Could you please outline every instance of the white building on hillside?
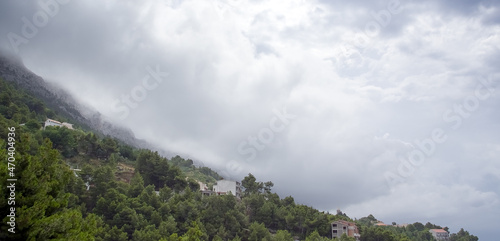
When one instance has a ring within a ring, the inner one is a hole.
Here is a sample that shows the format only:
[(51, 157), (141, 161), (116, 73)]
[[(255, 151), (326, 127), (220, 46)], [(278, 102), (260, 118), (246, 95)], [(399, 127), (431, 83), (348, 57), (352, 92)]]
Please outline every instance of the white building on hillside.
[(218, 195), (225, 195), (230, 192), (231, 192), (231, 194), (236, 196), (236, 198), (240, 199), (241, 197), (241, 185), (239, 182), (227, 180), (219, 180), (216, 185), (213, 186), (213, 191)]
[(50, 119), (48, 119), (45, 121), (44, 128), (46, 128), (48, 126), (62, 126), (62, 123), (58, 121)]
[(63, 127), (63, 126), (71, 130), (73, 130), (73, 124), (72, 124), (65, 122), (62, 123), (58, 121), (50, 119), (45, 120), (44, 129), (48, 126), (56, 126)]
[(62, 125), (71, 130), (73, 130), (73, 124), (67, 123), (68, 122), (63, 122)]
[(430, 229), (429, 231), (436, 240), (443, 240), (448, 241), (449, 239), (449, 234), (446, 230), (442, 229)]

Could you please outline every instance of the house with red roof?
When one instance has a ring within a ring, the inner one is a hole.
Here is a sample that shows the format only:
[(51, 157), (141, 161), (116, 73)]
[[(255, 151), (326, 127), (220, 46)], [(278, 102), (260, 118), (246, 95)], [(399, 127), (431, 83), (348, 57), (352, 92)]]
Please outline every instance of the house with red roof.
[(446, 230), (442, 229), (430, 229), (429, 231), (436, 240), (444, 240), (448, 241), (449, 239), (449, 234)]

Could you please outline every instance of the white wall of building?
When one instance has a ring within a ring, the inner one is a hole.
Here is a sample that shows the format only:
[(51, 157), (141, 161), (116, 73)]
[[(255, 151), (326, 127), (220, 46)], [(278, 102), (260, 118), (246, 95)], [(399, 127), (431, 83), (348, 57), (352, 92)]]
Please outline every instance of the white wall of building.
[(213, 190), (214, 192), (222, 194), (222, 193), (226, 194), (230, 192), (231, 192), (231, 194), (236, 196), (236, 197), (240, 198), (241, 192), (241, 188), (239, 183), (235, 181), (225, 180), (218, 180), (216, 185), (213, 186)]

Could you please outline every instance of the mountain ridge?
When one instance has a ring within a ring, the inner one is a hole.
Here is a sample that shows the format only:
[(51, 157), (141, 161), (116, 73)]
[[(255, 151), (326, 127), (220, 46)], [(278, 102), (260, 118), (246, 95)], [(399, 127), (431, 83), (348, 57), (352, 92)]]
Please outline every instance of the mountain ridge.
[(172, 152), (160, 148), (144, 140), (137, 138), (131, 129), (121, 126), (106, 120), (101, 113), (79, 102), (67, 91), (55, 84), (47, 82), (44, 78), (34, 73), (25, 66), (21, 58), (18, 56), (0, 52), (0, 76), (7, 81), (15, 83), (36, 97), (40, 98), (52, 108), (59, 112), (63, 116), (73, 120), (84, 129), (97, 131), (101, 135), (113, 137), (127, 144), (138, 148), (142, 148), (154, 150), (167, 157), (172, 157), (176, 155)]

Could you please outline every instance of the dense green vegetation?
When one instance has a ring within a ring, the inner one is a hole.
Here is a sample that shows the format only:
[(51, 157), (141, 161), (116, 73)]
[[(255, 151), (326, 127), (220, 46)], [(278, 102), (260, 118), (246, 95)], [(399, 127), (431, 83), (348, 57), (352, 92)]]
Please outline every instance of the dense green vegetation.
[[(195, 167), (192, 161), (178, 156), (168, 159), (153, 151), (131, 147), (111, 138), (78, 129), (72, 130), (62, 127), (41, 128), (46, 118), (70, 122), (47, 108), (44, 103), (0, 79), (0, 185), (6, 188), (8, 175), (8, 127), (15, 127), (15, 176), (18, 180), (16, 184), (16, 234), (8, 232), (9, 190), (5, 188), (0, 189), (0, 214), (3, 219), (0, 234), (1, 240), (110, 240), (265, 240), (286, 241), (295, 239), (316, 241), (331, 240), (331, 222), (337, 220), (353, 221), (344, 213), (331, 214), (319, 211), (311, 207), (295, 203), (293, 197), (281, 197), (272, 192), (273, 182), (260, 182), (251, 173), (241, 181), (244, 191), (242, 199), (238, 200), (233, 196), (202, 196), (197, 181), (213, 184), (220, 176), (207, 167)], [(372, 215), (355, 221), (360, 230), (362, 241), (383, 240), (433, 240), (428, 230), (439, 227), (429, 223), (425, 225), (415, 223), (402, 228), (389, 226), (384, 227), (374, 226), (376, 220)], [(452, 236), (452, 240), (478, 240), (474, 236), (462, 230)], [(355, 239), (344, 235), (340, 240), (351, 241)]]
[[(430, 240), (434, 240), (434, 239), (429, 231), (431, 229), (443, 229), (448, 231), (448, 227), (443, 227), (427, 222), (425, 225), (419, 222), (416, 222), (412, 224), (397, 226), (395, 222), (391, 225), (381, 226), (374, 225), (379, 222), (372, 214), (356, 221), (358, 227), (360, 227), (362, 235), (361, 240), (370, 241), (385, 240), (389, 241), (404, 240), (423, 241)], [(460, 233), (461, 235), (459, 240), (458, 238), (457, 234), (452, 234), (450, 238), (451, 241), (465, 240), (470, 241), (477, 241), (478, 237), (468, 234), (464, 234), (462, 229)]]

